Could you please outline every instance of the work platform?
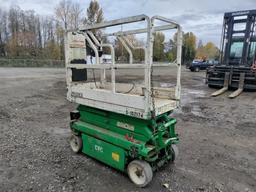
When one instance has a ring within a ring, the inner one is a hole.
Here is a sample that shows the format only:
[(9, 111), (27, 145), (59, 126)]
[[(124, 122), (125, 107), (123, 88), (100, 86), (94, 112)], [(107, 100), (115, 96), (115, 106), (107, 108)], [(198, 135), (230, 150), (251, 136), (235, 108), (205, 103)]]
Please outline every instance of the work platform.
[[(175, 21), (158, 16), (150, 17), (143, 15), (130, 17), (84, 27), (74, 32), (68, 32), (65, 42), (66, 55), (67, 85), (68, 90), (67, 97), (69, 101), (88, 106), (118, 113), (142, 119), (149, 119), (153, 116), (157, 116), (173, 110), (179, 106), (180, 96), (181, 53), (182, 37), (182, 32), (180, 27)], [(165, 64), (161, 63), (153, 64), (153, 46), (155, 32), (173, 30), (177, 33), (177, 43), (176, 41), (177, 51), (176, 60)], [(169, 88), (163, 87), (153, 87), (152, 77), (154, 69), (161, 67), (173, 69), (176, 65), (177, 75), (175, 82), (167, 82), (175, 86)], [(124, 70), (126, 69), (139, 69), (143, 71), (143, 82), (139, 84), (133, 82), (121, 83), (116, 82), (116, 70)], [(129, 60), (127, 63), (117, 64), (116, 62), (114, 44), (103, 42), (102, 37), (108, 38), (113, 37), (121, 43), (129, 55)], [(145, 34), (145, 44), (139, 46), (135, 45), (129, 39), (129, 35)], [(110, 50), (111, 58), (111, 64), (106, 64), (102, 62), (101, 57), (103, 48)], [(142, 50), (144, 54), (144, 59), (143, 63), (138, 63), (134, 62), (133, 52), (137, 50)], [(146, 28), (141, 28), (130, 30), (125, 30), (126, 24), (140, 23), (145, 22)], [(105, 34), (106, 29), (117, 25), (122, 26), (122, 30)], [(100, 73), (100, 78), (96, 80), (92, 78), (88, 81), (89, 71), (93, 73), (92, 77), (97, 69)], [(89, 65), (88, 56), (94, 60), (94, 64)], [(94, 30), (102, 30), (99, 38)], [(106, 74), (108, 71), (110, 74), (110, 81), (107, 81)]]
[[(151, 113), (147, 113), (145, 109), (148, 108), (145, 98), (146, 93), (146, 89), (141, 85), (137, 85), (125, 83), (116, 83), (116, 89), (115, 93), (112, 92), (111, 88), (111, 83), (105, 83), (104, 87), (95, 87), (95, 82), (89, 82), (91, 83), (73, 84), (70, 88), (68, 94), (68, 100), (80, 104), (105, 110), (119, 113), (139, 118), (147, 119), (151, 118)], [(178, 105), (177, 101), (175, 98), (175, 88), (159, 88), (155, 87), (157, 88), (153, 88), (154, 94), (155, 114), (156, 116), (175, 109)], [(150, 111), (153, 110), (151, 105)], [(100, 82), (96, 82), (96, 84), (100, 84)], [(132, 90), (128, 93), (126, 92)]]

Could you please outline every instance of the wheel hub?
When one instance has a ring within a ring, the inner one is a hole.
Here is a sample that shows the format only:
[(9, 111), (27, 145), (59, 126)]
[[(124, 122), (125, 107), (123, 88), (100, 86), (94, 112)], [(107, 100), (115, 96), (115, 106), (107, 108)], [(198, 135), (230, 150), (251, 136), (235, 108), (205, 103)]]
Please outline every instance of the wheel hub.
[(136, 168), (135, 174), (139, 177), (143, 177), (143, 173), (142, 175), (143, 170), (142, 169)]

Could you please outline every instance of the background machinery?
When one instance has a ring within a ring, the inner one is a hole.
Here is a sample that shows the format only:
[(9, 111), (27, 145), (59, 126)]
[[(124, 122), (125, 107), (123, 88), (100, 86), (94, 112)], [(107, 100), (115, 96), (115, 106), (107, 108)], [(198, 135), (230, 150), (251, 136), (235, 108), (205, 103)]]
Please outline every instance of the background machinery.
[(228, 97), (233, 98), (239, 95), (244, 89), (254, 91), (256, 91), (256, 35), (255, 33), (256, 29), (256, 10), (249, 10), (247, 11), (242, 11), (225, 13), (224, 16), (221, 49), (220, 60), (220, 64), (209, 68), (207, 71), (207, 82), (209, 87), (221, 87), (221, 89), (213, 93), (212, 96), (216, 96), (221, 94), (229, 89), (237, 89)]
[[(179, 140), (178, 136), (175, 132), (176, 120), (169, 115), (179, 106), (180, 94), (181, 56), (182, 36), (181, 27), (175, 22), (169, 19), (159, 16), (149, 17), (144, 15), (140, 15), (87, 26), (76, 31), (68, 32), (66, 38), (65, 44), (66, 76), (68, 92), (66, 98), (70, 101), (78, 104), (77, 110), (70, 113), (71, 118), (70, 127), (72, 131), (72, 135), (70, 141), (71, 148), (76, 153), (81, 152), (121, 171), (128, 173), (130, 178), (137, 186), (142, 187), (146, 186), (152, 179), (154, 171), (176, 158), (178, 154), (177, 144)], [(153, 63), (152, 59), (154, 38), (155, 32), (164, 30), (172, 30), (177, 33), (177, 59), (175, 62), (166, 64)], [(177, 79), (172, 83), (173, 87), (158, 87), (153, 85), (152, 80), (153, 68), (162, 67), (177, 70)], [(97, 30), (101, 30), (101, 36), (110, 37), (115, 39), (119, 39), (129, 54), (129, 62), (116, 64), (115, 59), (115, 50), (112, 44), (101, 41), (96, 32)], [(127, 81), (117, 82), (115, 74), (124, 69), (127, 74), (133, 75), (133, 71), (141, 71), (142, 81), (135, 83)], [(137, 47), (130, 42), (127, 35), (145, 34), (145, 46), (141, 47)], [(137, 64), (133, 62), (133, 49), (144, 49), (145, 59), (144, 63)], [(102, 63), (100, 58), (102, 54), (103, 47), (109, 49), (111, 54), (111, 63)], [(135, 24), (136, 27), (145, 25), (147, 27), (131, 30), (114, 31), (113, 27), (120, 26), (123, 30), (127, 24)], [(88, 57), (94, 57), (94, 64), (89, 64)], [(108, 28), (112, 28), (110, 33), (106, 33)], [(161, 23), (156, 26), (156, 22)], [(99, 78), (95, 77), (99, 73)]]

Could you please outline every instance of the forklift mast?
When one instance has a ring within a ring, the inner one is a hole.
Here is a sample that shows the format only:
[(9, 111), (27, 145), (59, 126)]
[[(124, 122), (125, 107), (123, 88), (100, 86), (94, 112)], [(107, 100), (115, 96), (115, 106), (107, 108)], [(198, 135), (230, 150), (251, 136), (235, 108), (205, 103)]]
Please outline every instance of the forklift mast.
[(255, 53), (256, 39), (255, 32), (256, 24), (255, 26), (256, 20), (256, 10), (245, 10), (247, 11), (229, 12), (224, 14), (223, 29), (222, 33), (221, 50), (223, 54), (221, 54), (220, 62), (221, 64), (230, 65), (250, 66), (254, 63), (255, 57)]
[(256, 62), (255, 58), (256, 54), (256, 33), (255, 35), (256, 27), (256, 10), (244, 10), (246, 11), (229, 12), (224, 14), (223, 27), (221, 43), (220, 48), (221, 52), (220, 57), (220, 61), (218, 65), (208, 68), (206, 74), (206, 82), (209, 87), (216, 88), (222, 88), (219, 90), (214, 92), (211, 96), (217, 96), (224, 93), (229, 89), (237, 89), (229, 95), (229, 98), (234, 98), (240, 94), (245, 90), (256, 91)]

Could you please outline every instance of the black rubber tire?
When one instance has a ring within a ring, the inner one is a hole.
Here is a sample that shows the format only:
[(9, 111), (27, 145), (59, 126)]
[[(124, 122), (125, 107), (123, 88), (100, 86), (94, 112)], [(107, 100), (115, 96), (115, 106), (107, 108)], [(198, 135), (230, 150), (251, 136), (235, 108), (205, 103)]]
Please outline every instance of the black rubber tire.
[[(146, 161), (140, 160), (134, 160), (130, 162), (127, 167), (127, 172), (130, 179), (135, 185), (142, 188), (143, 187), (147, 186), (152, 180), (153, 176), (153, 172), (151, 166)], [(137, 171), (142, 171), (142, 175), (140, 176), (135, 172)], [(140, 178), (140, 177), (144, 177), (145, 178)], [(136, 168), (136, 171), (135, 170)]]
[(197, 66), (195, 69), (195, 72), (199, 72), (200, 70), (199, 66), (198, 68)]
[(70, 138), (70, 145), (73, 152), (77, 153), (81, 152), (83, 145), (82, 139), (81, 136), (79, 136), (72, 134)]
[(172, 151), (172, 162), (173, 162), (177, 159), (179, 152), (177, 145), (173, 145), (175, 144), (171, 145)]

